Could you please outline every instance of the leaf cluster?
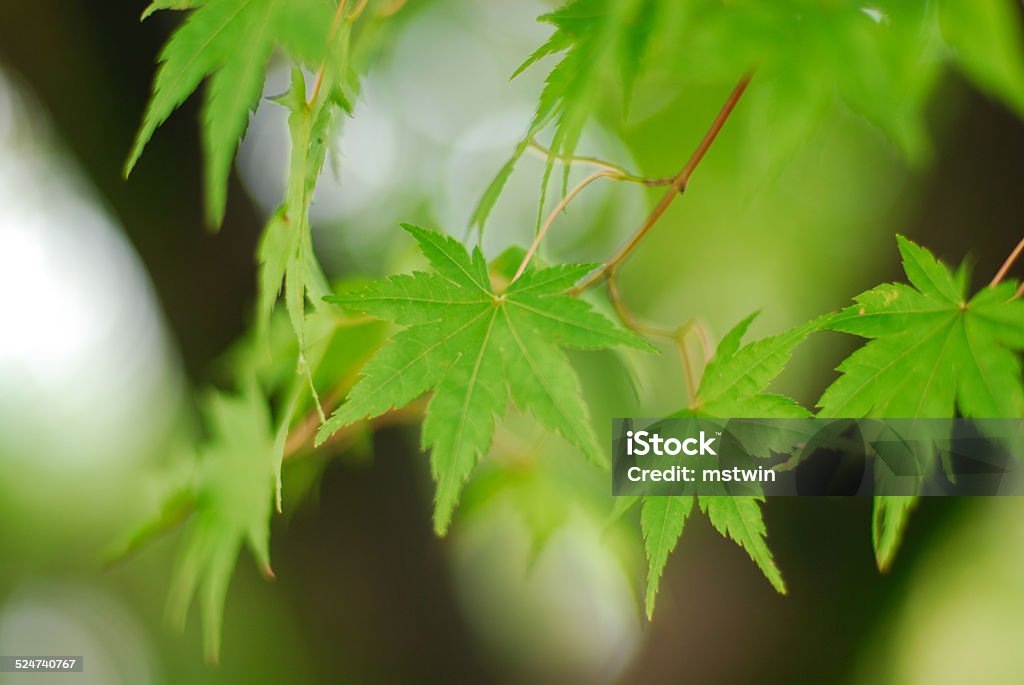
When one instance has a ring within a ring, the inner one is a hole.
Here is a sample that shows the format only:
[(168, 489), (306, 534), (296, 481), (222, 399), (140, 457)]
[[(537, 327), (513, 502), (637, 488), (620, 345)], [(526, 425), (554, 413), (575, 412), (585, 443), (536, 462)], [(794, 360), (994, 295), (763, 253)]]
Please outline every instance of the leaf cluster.
[[(513, 405), (581, 451), (594, 465), (607, 465), (568, 349), (654, 349), (600, 313), (572, 290), (596, 265), (532, 266), (512, 275), (525, 253), (516, 250), (493, 261), (446, 235), (406, 224), (431, 270), (398, 275), (332, 293), (314, 254), (309, 209), (337, 127), (359, 92), (355, 55), (369, 49), (371, 32), (356, 28), (365, 7), (332, 0), (155, 0), (146, 11), (186, 10), (185, 19), (161, 51), (151, 99), (125, 169), (130, 171), (158, 127), (205, 81), (202, 116), (207, 221), (216, 228), (224, 217), (227, 181), (239, 142), (260, 99), (268, 63), (279, 52), (293, 65), (290, 88), (273, 103), (287, 108), (291, 153), (283, 201), (267, 222), (258, 250), (260, 269), (256, 332), (236, 355), (230, 383), (241, 393), (216, 392), (201, 403), (206, 435), (197, 441), (189, 478), (174, 489), (158, 516), (140, 529), (130, 546), (182, 521), (186, 529), (169, 605), (180, 621), (197, 593), (209, 653), (218, 651), (222, 608), (231, 571), (242, 545), (248, 547), (269, 576), (268, 532), (273, 501), (281, 509), (281, 468), (291, 433), (318, 430), (317, 444), (430, 396), (423, 411), (422, 441), (437, 485), (434, 528), (445, 534), (465, 484), (491, 449), (497, 425)], [(836, 106), (855, 112), (882, 130), (913, 160), (928, 152), (922, 113), (943, 69), (955, 67), (976, 86), (1024, 116), (1024, 62), (1020, 27), (1011, 4), (997, 0), (940, 0), (930, 3), (789, 0), (768, 4), (754, 0), (573, 0), (540, 18), (553, 32), (515, 73), (555, 58), (524, 136), (481, 199), (471, 221), (480, 229), (531, 139), (551, 136), (538, 210), (538, 225), (555, 162), (573, 156), (587, 121), (607, 105), (604, 96), (616, 82), (625, 114), (633, 91), (653, 77), (724, 84), (757, 66), (756, 94), (779, 139), (797, 144)], [(812, 414), (792, 399), (768, 391), (798, 344), (822, 328), (864, 337), (868, 342), (838, 366), (839, 376), (818, 401), (819, 417), (1024, 417), (1020, 354), (1024, 346), (1024, 305), (1010, 280), (969, 296), (969, 269), (951, 269), (923, 248), (898, 238), (908, 283), (885, 284), (859, 295), (848, 308), (777, 335), (742, 344), (753, 315), (725, 334), (704, 370), (693, 401), (675, 417), (801, 418)], [(747, 495), (697, 496), (683, 491), (676, 497), (643, 497), (639, 518), (648, 564), (646, 608), (651, 615), (665, 566), (695, 508), (746, 552), (779, 593), (787, 589), (768, 544), (760, 497)], [(873, 533), (879, 567), (890, 565), (915, 499), (876, 497)], [(320, 407), (320, 390), (347, 397), (328, 420)], [(746, 448), (757, 458), (769, 456), (788, 437), (778, 436)], [(537, 513), (535, 526), (541, 539), (565, 516), (561, 508), (554, 516)], [(387, 342), (370, 318), (390, 321), (398, 327)], [(617, 516), (637, 501), (625, 497), (614, 505)], [(341, 315), (341, 309), (366, 315), (362, 320)], [(274, 311), (283, 289), (286, 312)]]
[(608, 102), (598, 94), (619, 90), (627, 116), (630, 97), (638, 83), (733, 83), (743, 74), (757, 68), (752, 117), (761, 119), (761, 128), (771, 131), (777, 157), (785, 157), (840, 108), (856, 113), (880, 129), (910, 160), (922, 160), (930, 152), (924, 111), (946, 67), (955, 69), (982, 91), (1024, 117), (1024, 39), (1018, 9), (1001, 0), (940, 0), (936, 2), (879, 1), (868, 7), (853, 0), (785, 0), (780, 2), (701, 0), (573, 0), (538, 19), (554, 28), (550, 37), (516, 70), (515, 75), (552, 55), (559, 58), (549, 72), (525, 136), (482, 195), (471, 221), (481, 229), (530, 139), (550, 131), (550, 153), (541, 186), (541, 212), (555, 159), (573, 156), (586, 120), (607, 109)]

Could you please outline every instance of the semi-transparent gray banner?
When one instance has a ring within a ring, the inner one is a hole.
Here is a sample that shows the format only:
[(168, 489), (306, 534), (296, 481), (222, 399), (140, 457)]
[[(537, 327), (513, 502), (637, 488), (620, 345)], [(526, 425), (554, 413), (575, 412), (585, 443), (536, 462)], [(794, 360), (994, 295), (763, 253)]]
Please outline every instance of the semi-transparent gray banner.
[(966, 495), (1024, 495), (1024, 419), (717, 419), (684, 417), (661, 419), (613, 419), (613, 495), (685, 495), (846, 496), (901, 495), (949, 496)]

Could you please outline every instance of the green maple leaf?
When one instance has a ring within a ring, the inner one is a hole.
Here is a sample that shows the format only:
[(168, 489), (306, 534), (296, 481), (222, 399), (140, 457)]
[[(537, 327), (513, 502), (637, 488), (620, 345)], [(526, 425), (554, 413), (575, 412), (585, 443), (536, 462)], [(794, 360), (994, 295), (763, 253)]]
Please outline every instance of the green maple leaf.
[(187, 524), (183, 546), (168, 600), (168, 614), (173, 622), (182, 626), (193, 596), (198, 589), (205, 648), (210, 658), (216, 660), (219, 653), (224, 602), (230, 577), (243, 543), (249, 548), (265, 576), (273, 577), (269, 559), (269, 522), (279, 462), (274, 445), (274, 437), (266, 401), (253, 383), (243, 396), (212, 395), (205, 406), (211, 437), (200, 451), (200, 458), (190, 487), (195, 508)]
[(334, 9), (326, 0), (206, 0), (202, 2), (157, 2), (150, 7), (144, 16), (156, 9), (197, 7), (167, 42), (160, 54), (160, 66), (153, 83), (153, 93), (125, 169), (129, 174), (156, 129), (195, 91), (203, 80), (208, 79), (202, 116), (202, 129), (206, 166), (205, 186), (208, 223), (218, 227), (224, 214), (227, 180), (236, 148), (247, 127), (250, 113), (257, 106), (264, 82), (266, 66), (275, 47), (280, 47), (296, 62), (312, 66), (323, 63), (328, 53), (328, 38)]
[(758, 314), (755, 313), (738, 324), (723, 337), (703, 374), (692, 411), (700, 415), (716, 417), (773, 418), (801, 418), (809, 416), (809, 412), (789, 397), (765, 392), (770, 383), (783, 371), (795, 348), (812, 332), (820, 327), (825, 319), (819, 319), (781, 334), (757, 340), (741, 347), (741, 340)]
[[(740, 348), (741, 340), (756, 314), (742, 321), (723, 337), (705, 370), (693, 406), (673, 415), (677, 417), (762, 418), (803, 418), (811, 414), (789, 397), (764, 392), (771, 382), (784, 368), (796, 346), (821, 325), (823, 320), (817, 320), (784, 333), (755, 341)], [(697, 496), (699, 507), (719, 533), (735, 542), (745, 550), (777, 591), (786, 593), (785, 584), (765, 540), (766, 530), (758, 503), (764, 497), (728, 495), (723, 483), (723, 496)], [(675, 496), (643, 496), (641, 523), (649, 565), (646, 596), (646, 608), (649, 619), (653, 612), (661, 577), (669, 555), (681, 538), (685, 522), (693, 508), (694, 494), (683, 494)], [(758, 430), (754, 441), (743, 444), (748, 453), (766, 456), (771, 449), (779, 450), (792, 443), (786, 433)], [(628, 503), (616, 507), (620, 512)]]
[[(909, 285), (900, 283), (883, 284), (856, 297), (855, 303), (828, 322), (827, 327), (872, 339), (838, 366), (841, 375), (825, 392), (819, 402), (821, 417), (953, 418), (958, 410), (963, 417), (1012, 418), (1024, 416), (1024, 389), (1018, 352), (1024, 348), (1024, 302), (1015, 298), (1016, 286), (1012, 281), (985, 288), (969, 298), (966, 268), (954, 272), (927, 250), (898, 235), (898, 243)], [(873, 536), (878, 566), (884, 570), (891, 564), (907, 521), (914, 498), (887, 496), (875, 498)]]
[(624, 345), (642, 349), (654, 349), (592, 310), (588, 304), (564, 293), (595, 266), (591, 265), (565, 265), (527, 271), (500, 293), (493, 288), (482, 253), (476, 248), (471, 256), (460, 243), (444, 235), (413, 226), (403, 226), (417, 241), (435, 272), (393, 276), (349, 294), (328, 296), (328, 301), (406, 326), (367, 363), (347, 399), (321, 429), (317, 440), (322, 441), (342, 426), (404, 406), (431, 389), (435, 391), (427, 407), (422, 434), (422, 447), (431, 449), (432, 474), (437, 483), (434, 525), (439, 534), (446, 532), (462, 485), (491, 443), (496, 419), (506, 413), (510, 396), (519, 407), (532, 413), (544, 426), (560, 433), (598, 464), (607, 459), (591, 427), (578, 379), (561, 347), (595, 349)]

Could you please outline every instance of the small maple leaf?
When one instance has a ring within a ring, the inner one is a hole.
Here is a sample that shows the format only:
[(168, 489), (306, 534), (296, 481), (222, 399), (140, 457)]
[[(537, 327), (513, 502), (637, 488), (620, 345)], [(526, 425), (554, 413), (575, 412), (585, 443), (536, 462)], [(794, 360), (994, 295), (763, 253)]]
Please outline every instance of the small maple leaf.
[[(757, 313), (738, 324), (723, 337), (705, 370), (692, 407), (676, 413), (672, 417), (763, 418), (805, 418), (811, 414), (791, 398), (765, 392), (771, 381), (781, 373), (796, 346), (828, 319), (819, 319), (781, 334), (757, 340), (741, 347), (742, 339)], [(731, 495), (723, 484), (721, 496), (697, 496), (699, 507), (717, 531), (743, 548), (778, 592), (786, 593), (785, 584), (765, 540), (766, 531), (759, 504), (761, 496)], [(652, 616), (661, 577), (669, 555), (681, 538), (685, 522), (693, 509), (695, 495), (682, 493), (674, 496), (645, 496), (642, 503), (641, 526), (648, 558), (648, 575), (645, 601), (648, 618)], [(743, 441), (744, 449), (752, 455), (768, 456), (771, 450), (782, 451), (793, 444), (794, 437), (781, 428), (757, 430)]]

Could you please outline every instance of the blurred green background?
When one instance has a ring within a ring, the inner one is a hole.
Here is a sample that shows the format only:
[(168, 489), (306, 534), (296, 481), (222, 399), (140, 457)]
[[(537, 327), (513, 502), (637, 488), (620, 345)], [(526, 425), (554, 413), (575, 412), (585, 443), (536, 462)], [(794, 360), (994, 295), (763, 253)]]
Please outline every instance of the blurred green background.
[[(791, 592), (779, 597), (741, 551), (695, 516), (668, 565), (654, 622), (642, 618), (643, 553), (633, 521), (607, 528), (607, 480), (512, 421), (498, 436), (516, 457), (487, 464), (469, 486), (448, 539), (436, 540), (429, 527), (432, 487), (414, 428), (385, 428), (374, 440), (372, 459), (361, 450), (286, 473), (286, 514), (275, 517), (271, 546), (277, 581), (268, 584), (243, 554), (228, 593), (220, 665), (204, 663), (195, 617), (182, 634), (165, 626), (162, 612), (177, 540), (172, 533), (112, 569), (103, 568), (104, 550), (155, 506), (195, 389), (224, 381), (222, 358), (252, 321), (256, 243), (265, 217), (279, 201), (288, 146), (283, 111), (261, 105), (240, 152), (224, 227), (215, 235), (203, 229), (196, 99), (162, 129), (128, 182), (120, 171), (149, 92), (155, 56), (178, 19), (173, 14), (137, 22), (144, 3), (1, 0), (0, 13), (0, 517), (0, 654), (85, 654), (84, 675), (0, 676), (0, 682), (155, 683), (670, 683), (1024, 683), (1024, 573), (1024, 502), (925, 498), (892, 572), (882, 577), (873, 566), (868, 499), (778, 499), (765, 506), (770, 543)], [(791, 153), (770, 112), (773, 92), (755, 82), (692, 183), (622, 272), (622, 290), (636, 312), (670, 325), (698, 316), (717, 335), (755, 309), (764, 309), (753, 333), (769, 334), (845, 304), (854, 293), (901, 276), (893, 233), (903, 233), (953, 263), (970, 253), (978, 286), (988, 281), (1024, 229), (1024, 124), (948, 73), (928, 105), (932, 152), (910, 166), (880, 131), (849, 111), (828, 109)], [(399, 13), (321, 184), (313, 212), (319, 256), (333, 276), (378, 276), (409, 265), (413, 249), (397, 224), (409, 220), (461, 235), (477, 198), (526, 127), (544, 70), (507, 81), (514, 68), (548, 33), (534, 21), (545, 4), (437, 0), (411, 3)], [(730, 85), (655, 76), (624, 121), (610, 115), (590, 124), (578, 149), (652, 177), (675, 173), (712, 118)], [(601, 260), (634, 228), (656, 196), (634, 186), (597, 184), (587, 190), (553, 228), (548, 255), (555, 259)], [(612, 355), (577, 357), (595, 418), (672, 412), (686, 401), (677, 360), (669, 354), (634, 361), (640, 400)], [(543, 161), (527, 158), (495, 209), (483, 245), (490, 255), (531, 238)], [(824, 333), (802, 347), (777, 388), (811, 406), (856, 340)], [(283, 91), (287, 65), (271, 68), (266, 94)]]

